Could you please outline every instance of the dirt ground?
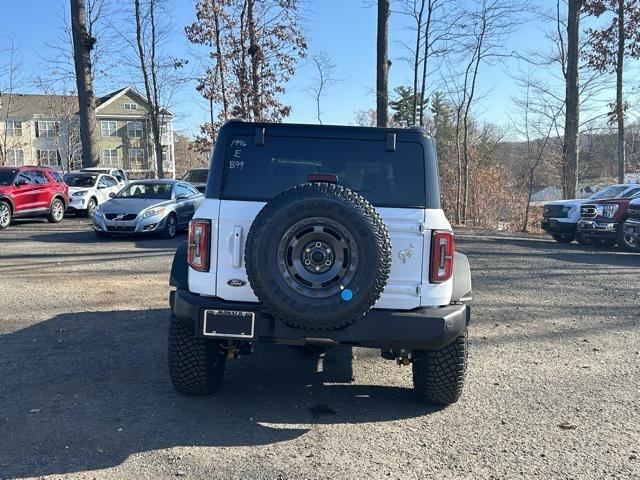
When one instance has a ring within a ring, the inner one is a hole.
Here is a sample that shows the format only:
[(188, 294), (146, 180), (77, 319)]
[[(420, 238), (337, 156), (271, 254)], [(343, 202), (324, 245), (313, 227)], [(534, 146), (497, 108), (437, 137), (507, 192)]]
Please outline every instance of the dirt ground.
[(233, 479), (397, 478), (401, 479), (486, 478), (640, 478), (640, 255), (560, 245), (544, 237), (497, 235), (466, 231), (457, 236), (458, 249), (469, 256), (473, 272), (474, 298), (469, 377), (462, 400), (445, 410), (422, 405), (413, 398), (410, 369), (381, 359), (375, 350), (336, 348), (321, 356), (307, 357), (283, 346), (258, 346), (254, 355), (229, 364), (223, 389), (212, 398), (189, 398), (173, 392), (166, 366), (166, 333), (168, 321), (168, 275), (173, 251), (184, 236), (172, 241), (149, 239), (96, 240), (86, 221), (70, 219), (56, 226), (41, 221), (21, 222), (0, 233), (0, 479), (13, 477), (152, 479), (182, 478)]

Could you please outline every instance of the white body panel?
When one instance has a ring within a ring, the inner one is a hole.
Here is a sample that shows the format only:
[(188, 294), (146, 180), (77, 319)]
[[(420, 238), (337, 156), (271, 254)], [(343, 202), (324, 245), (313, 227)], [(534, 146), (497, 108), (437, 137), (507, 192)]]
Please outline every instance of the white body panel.
[[(441, 209), (377, 208), (389, 231), (392, 244), (392, 263), (390, 276), (384, 291), (374, 308), (404, 310), (427, 306), (437, 306), (446, 305), (450, 302), (452, 290), (452, 280), (435, 285), (429, 283), (429, 258), (431, 233), (433, 229), (452, 230)], [(198, 294), (218, 297), (229, 301), (258, 302), (248, 282), (244, 260), (244, 248), (247, 236), (254, 219), (265, 204), (260, 202), (205, 199), (194, 217), (212, 220), (211, 261), (210, 272), (197, 272), (189, 267), (189, 290)], [(229, 286), (230, 280), (243, 280), (244, 286)]]

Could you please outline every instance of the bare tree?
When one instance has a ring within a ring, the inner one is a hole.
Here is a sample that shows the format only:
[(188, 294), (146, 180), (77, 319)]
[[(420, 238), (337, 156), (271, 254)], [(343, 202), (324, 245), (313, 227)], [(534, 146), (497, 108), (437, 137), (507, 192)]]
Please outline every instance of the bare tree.
[(157, 53), (160, 41), (157, 16), (158, 0), (146, 0), (144, 14), (142, 11), (141, 0), (134, 0), (136, 43), (140, 70), (143, 78), (147, 104), (147, 111), (151, 126), (151, 138), (153, 146), (156, 165), (155, 166), (158, 178), (164, 178), (163, 150), (160, 127), (161, 118), (161, 109), (159, 97), (159, 88), (158, 77), (159, 65)]
[(77, 91), (78, 95), (78, 106), (80, 121), (80, 129), (82, 141), (82, 163), (84, 167), (96, 166), (99, 162), (99, 157), (97, 153), (96, 128), (96, 118), (95, 111), (96, 105), (93, 87), (93, 75), (91, 53), (96, 43), (96, 38), (90, 35), (87, 25), (84, 0), (71, 0), (71, 18)]
[(511, 56), (512, 52), (506, 47), (508, 37), (522, 21), (522, 6), (508, 0), (479, 0), (465, 14), (460, 27), (464, 30), (457, 36), (463, 56), (457, 62), (465, 67), (463, 73), (455, 73), (451, 81), (456, 85), (454, 94), (456, 109), (456, 148), (458, 169), (456, 203), (456, 223), (465, 223), (469, 196), (470, 145), (469, 138), (472, 106), (478, 98), (477, 86), (481, 65), (498, 63)]
[[(0, 50), (0, 94), (0, 118), (2, 121), (0, 133), (0, 166), (7, 164), (9, 152), (14, 149), (18, 149), (23, 146), (21, 135), (16, 135), (16, 130), (9, 131), (8, 126), (8, 122), (11, 116), (19, 114), (14, 99), (16, 93), (27, 85), (18, 51), (14, 37), (9, 37), (6, 42), (7, 48)], [(20, 131), (27, 126), (21, 125)]]
[(377, 0), (377, 32), (376, 93), (377, 127), (386, 127), (388, 124), (388, 84), (389, 68), (391, 63), (388, 57), (388, 27), (390, 12), (390, 0)]
[(320, 124), (322, 124), (321, 100), (327, 93), (327, 89), (341, 81), (335, 76), (336, 65), (331, 60), (326, 52), (320, 52), (311, 58), (312, 63), (316, 70), (316, 74), (312, 80), (312, 84), (308, 89), (314, 100), (316, 105), (316, 116)]
[(547, 99), (536, 87), (535, 81), (528, 79), (520, 83), (525, 93), (524, 97), (519, 97), (512, 99), (520, 114), (514, 123), (515, 131), (525, 138), (526, 152), (525, 164), (526, 168), (525, 177), (527, 194), (525, 201), (525, 208), (522, 226), (522, 231), (527, 232), (529, 223), (530, 203), (535, 183), (535, 176), (545, 159), (549, 155), (548, 148), (552, 142), (553, 133), (557, 128), (557, 120), (563, 109)]

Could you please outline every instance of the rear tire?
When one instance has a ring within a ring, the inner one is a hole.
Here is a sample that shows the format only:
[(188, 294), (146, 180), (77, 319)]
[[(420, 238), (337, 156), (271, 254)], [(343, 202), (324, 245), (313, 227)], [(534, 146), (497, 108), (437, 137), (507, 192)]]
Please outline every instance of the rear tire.
[(51, 223), (58, 223), (62, 221), (64, 217), (65, 206), (63, 201), (59, 198), (55, 198), (52, 202), (49, 213), (47, 216), (47, 220)]
[(574, 234), (552, 234), (553, 239), (560, 243), (567, 244), (572, 242), (576, 239)]
[(414, 389), (420, 400), (428, 404), (449, 405), (455, 403), (461, 396), (467, 369), (468, 357), (468, 335), (466, 330), (450, 344), (437, 350), (418, 350), (413, 352), (413, 360), (412, 364)]
[(0, 230), (7, 228), (11, 224), (12, 212), (10, 205), (4, 201), (0, 201)]
[(196, 338), (192, 331), (188, 329), (179, 321), (175, 317), (171, 317), (169, 330), (168, 351), (168, 364), (171, 382), (178, 392), (189, 395), (209, 395), (215, 392), (222, 384), (227, 355), (218, 342)]

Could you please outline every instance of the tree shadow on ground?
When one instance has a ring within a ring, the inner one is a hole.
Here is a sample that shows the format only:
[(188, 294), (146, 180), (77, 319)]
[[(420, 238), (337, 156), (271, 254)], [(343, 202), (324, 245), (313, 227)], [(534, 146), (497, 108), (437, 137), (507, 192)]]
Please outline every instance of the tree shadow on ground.
[(170, 384), (166, 367), (166, 334), (169, 312), (165, 310), (117, 311), (58, 315), (52, 319), (0, 337), (0, 378), (4, 379), (0, 392), (0, 476), (18, 477), (59, 474), (112, 467), (121, 463), (133, 453), (178, 446), (246, 446), (270, 444), (294, 439), (305, 434), (315, 423), (349, 423), (386, 421), (420, 416), (435, 410), (418, 403), (407, 388), (352, 384), (352, 354), (349, 348), (334, 348), (321, 357), (303, 355), (285, 346), (259, 345), (254, 355), (229, 364), (223, 388), (214, 397), (188, 397), (177, 394)]

